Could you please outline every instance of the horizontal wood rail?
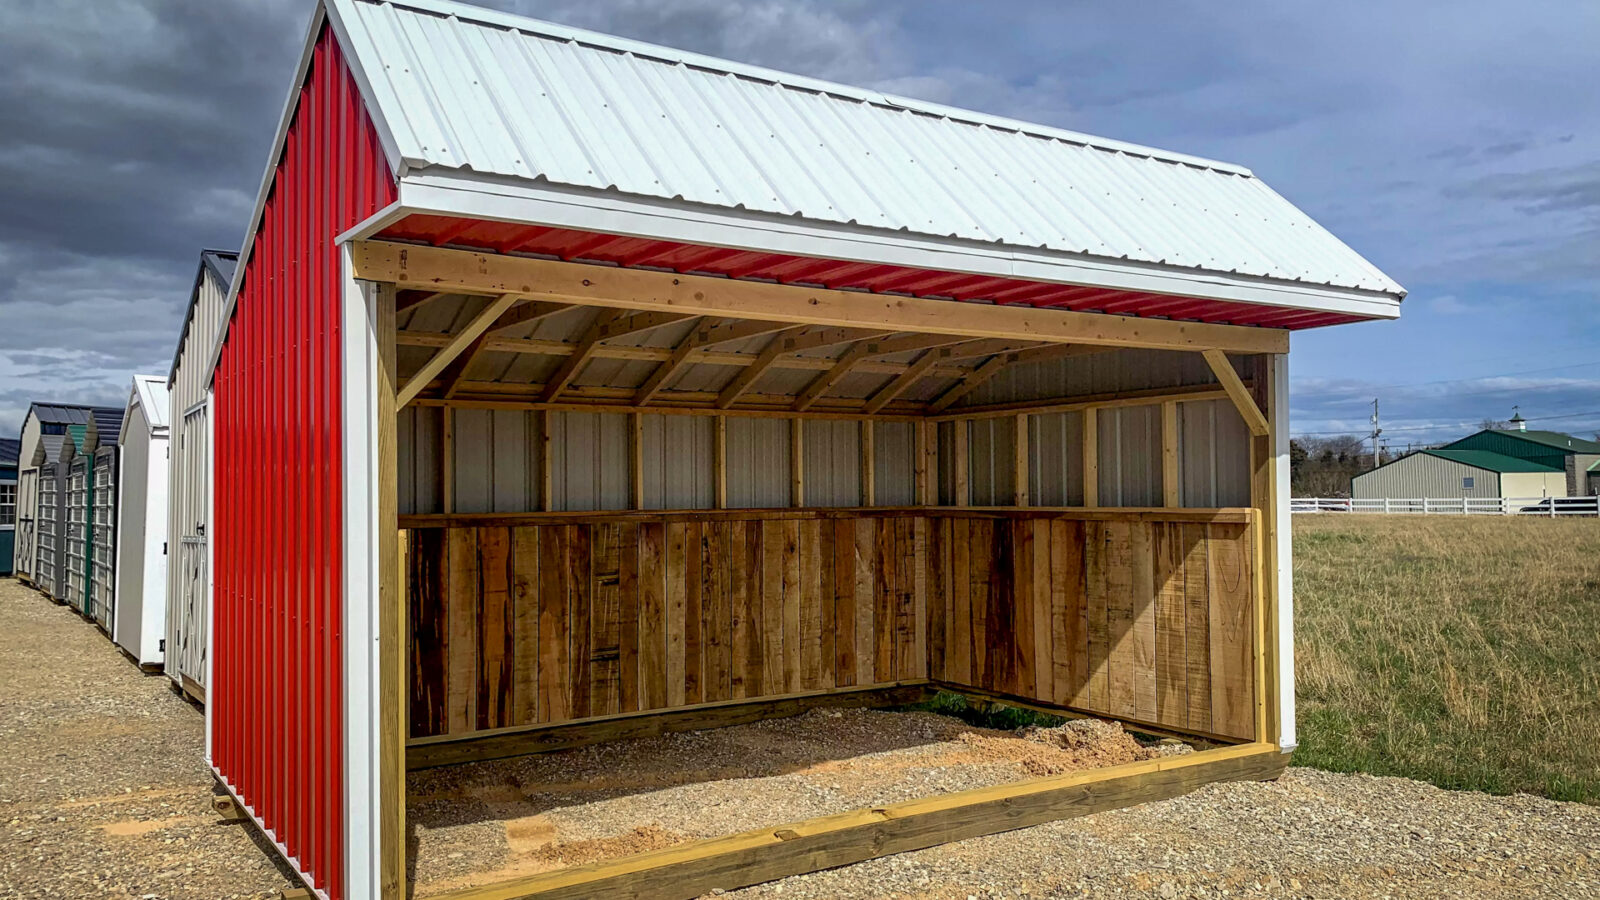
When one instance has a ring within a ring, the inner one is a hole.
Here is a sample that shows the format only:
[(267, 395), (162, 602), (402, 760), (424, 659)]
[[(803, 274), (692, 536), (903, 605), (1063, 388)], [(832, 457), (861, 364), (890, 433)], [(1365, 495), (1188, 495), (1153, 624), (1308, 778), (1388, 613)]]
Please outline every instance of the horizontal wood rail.
[(669, 733), (714, 729), (800, 715), (813, 709), (876, 708), (911, 705), (929, 698), (935, 692), (926, 680), (908, 683), (841, 688), (753, 700), (733, 700), (668, 710), (647, 710), (551, 725), (521, 726), (454, 735), (413, 738), (408, 743), (407, 768), (414, 770), (572, 749), (603, 742), (653, 737)]
[(931, 516), (994, 519), (1060, 519), (1084, 521), (1177, 522), (1204, 524), (1232, 523), (1239, 524), (1251, 522), (1255, 511), (1244, 507), (1223, 508), (1093, 507), (968, 507), (914, 506), (910, 507), (761, 508), (480, 513), (403, 515), (398, 518), (401, 529), (468, 527), (512, 527), (523, 525), (589, 524), (623, 522), (851, 519)]
[(682, 314), (1041, 342), (1196, 351), (1214, 349), (1240, 353), (1287, 353), (1290, 341), (1286, 330), (1130, 317), (1110, 314), (905, 297), (566, 262), (376, 241), (355, 241), (350, 248), (354, 277), (410, 289), (498, 295), (514, 293), (541, 300), (623, 309), (667, 311)]
[(912, 800), (716, 838), (442, 895), (450, 900), (582, 900), (593, 897), (623, 897), (680, 900), (884, 856), (1183, 795), (1208, 783), (1274, 779), (1283, 773), (1289, 757), (1272, 744), (1252, 743)]

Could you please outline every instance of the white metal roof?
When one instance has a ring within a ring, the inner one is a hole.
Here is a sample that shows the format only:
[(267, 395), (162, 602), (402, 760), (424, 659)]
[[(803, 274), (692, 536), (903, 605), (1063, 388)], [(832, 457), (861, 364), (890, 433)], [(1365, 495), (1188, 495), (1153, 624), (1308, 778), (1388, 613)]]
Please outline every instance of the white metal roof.
[(962, 242), (1366, 292), (1399, 300), (1405, 290), (1242, 167), (809, 79), (440, 0), (329, 0), (330, 8), (382, 136), (402, 175), (422, 173), (554, 185), (701, 208), (716, 208)]
[(143, 411), (152, 432), (165, 432), (168, 428), (170, 416), (169, 405), (169, 392), (166, 378), (152, 375), (134, 375), (128, 403), (122, 420), (120, 439), (126, 440), (126, 431), (132, 418), (128, 413), (132, 410), (136, 400)]

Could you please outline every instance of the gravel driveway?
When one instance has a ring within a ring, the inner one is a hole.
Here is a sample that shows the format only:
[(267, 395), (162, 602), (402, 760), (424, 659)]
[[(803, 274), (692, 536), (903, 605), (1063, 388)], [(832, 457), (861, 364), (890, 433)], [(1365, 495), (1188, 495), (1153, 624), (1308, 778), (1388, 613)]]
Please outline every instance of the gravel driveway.
[[(1179, 897), (1442, 898), (1600, 897), (1600, 808), (1537, 799), (1448, 792), (1415, 782), (1295, 769), (1277, 783), (1216, 785), (1176, 800), (954, 844), (734, 892), (736, 897), (809, 898)], [(10, 580), (0, 581), (0, 898), (270, 898), (291, 882), (247, 826), (219, 824), (209, 807), (211, 778), (202, 761), (203, 733), (201, 714), (170, 691), (164, 678), (142, 675), (89, 623)]]

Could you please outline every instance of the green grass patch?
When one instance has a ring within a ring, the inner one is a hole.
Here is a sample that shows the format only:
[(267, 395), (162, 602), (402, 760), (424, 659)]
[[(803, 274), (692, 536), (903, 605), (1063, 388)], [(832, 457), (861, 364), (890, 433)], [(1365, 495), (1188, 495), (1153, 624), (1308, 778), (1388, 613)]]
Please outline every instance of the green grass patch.
[(1348, 516), (1296, 516), (1294, 528), (1298, 724), (1300, 745), (1295, 763), (1333, 770), (1411, 777), (1449, 788), (1504, 793), (1524, 791), (1559, 799), (1600, 803), (1600, 522), (1593, 520)]

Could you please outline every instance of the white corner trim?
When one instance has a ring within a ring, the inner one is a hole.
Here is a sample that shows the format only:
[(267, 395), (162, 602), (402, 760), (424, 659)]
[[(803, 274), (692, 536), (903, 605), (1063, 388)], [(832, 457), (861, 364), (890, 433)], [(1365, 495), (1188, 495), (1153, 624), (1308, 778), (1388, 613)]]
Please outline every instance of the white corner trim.
[(1297, 744), (1294, 651), (1294, 611), (1290, 476), (1289, 388), (1288, 371), (1289, 354), (1276, 354), (1271, 359), (1271, 395), (1269, 404), (1275, 438), (1273, 450), (1273, 477), (1276, 483), (1275, 526), (1277, 570), (1277, 667), (1280, 729), (1278, 739), (1279, 746), (1289, 753)]
[(380, 823), (379, 706), (372, 691), (379, 682), (377, 585), (379, 581), (376, 535), (378, 526), (374, 484), (378, 456), (376, 396), (377, 341), (375, 336), (376, 294), (353, 277), (348, 243), (340, 248), (342, 283), (342, 316), (343, 520), (343, 721), (345, 896), (353, 900), (379, 896), (381, 852), (378, 828)]

